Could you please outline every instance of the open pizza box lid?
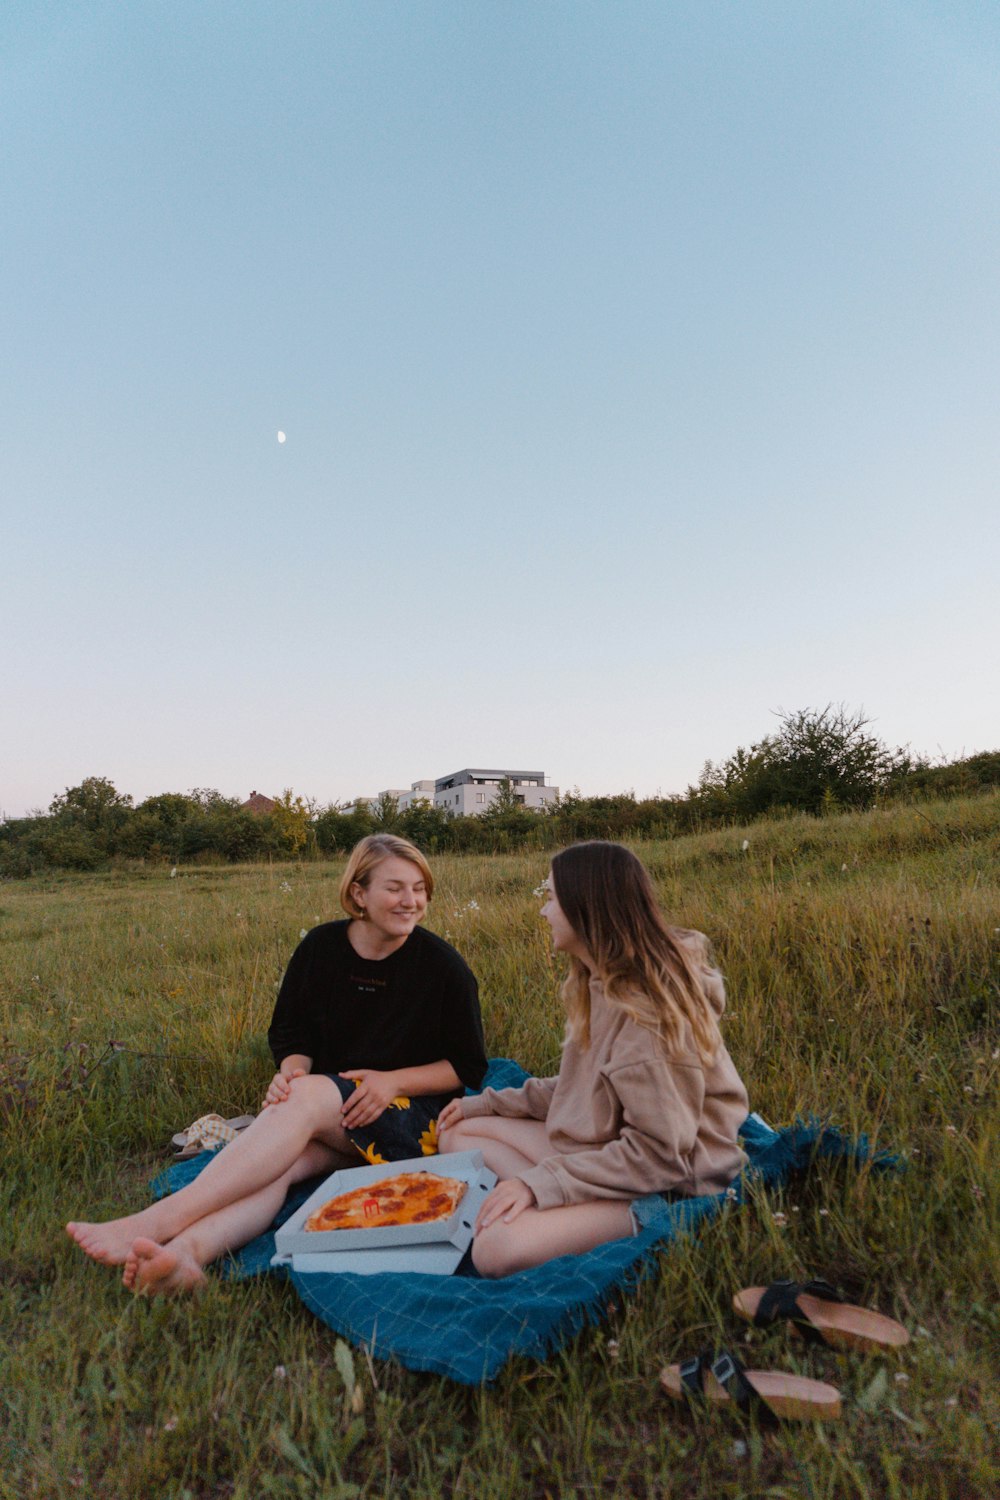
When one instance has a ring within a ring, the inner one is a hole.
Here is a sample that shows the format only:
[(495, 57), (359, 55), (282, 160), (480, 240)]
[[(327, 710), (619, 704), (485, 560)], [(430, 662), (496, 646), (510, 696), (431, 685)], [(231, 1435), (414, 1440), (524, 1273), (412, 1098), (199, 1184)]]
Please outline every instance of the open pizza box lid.
[[(424, 1271), (434, 1274), (449, 1274), (455, 1269), (472, 1239), (473, 1226), (479, 1207), (496, 1182), (496, 1175), (486, 1167), (480, 1150), (409, 1159), (339, 1171), (327, 1178), (275, 1235), (276, 1252), (271, 1265), (291, 1265), (295, 1271), (354, 1271), (366, 1274), (387, 1271)], [(372, 1226), (351, 1230), (307, 1231), (304, 1226), (310, 1215), (333, 1197), (406, 1172), (430, 1172), (438, 1176), (461, 1179), (469, 1185), (451, 1217), (427, 1223), (407, 1225)]]

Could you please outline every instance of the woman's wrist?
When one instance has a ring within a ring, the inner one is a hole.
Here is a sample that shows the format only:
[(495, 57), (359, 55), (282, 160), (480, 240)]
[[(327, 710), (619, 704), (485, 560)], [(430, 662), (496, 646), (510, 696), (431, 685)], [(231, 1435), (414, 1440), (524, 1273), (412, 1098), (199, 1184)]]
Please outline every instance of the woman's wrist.
[(484, 1117), (492, 1113), (481, 1095), (464, 1095), (458, 1101), (464, 1118)]

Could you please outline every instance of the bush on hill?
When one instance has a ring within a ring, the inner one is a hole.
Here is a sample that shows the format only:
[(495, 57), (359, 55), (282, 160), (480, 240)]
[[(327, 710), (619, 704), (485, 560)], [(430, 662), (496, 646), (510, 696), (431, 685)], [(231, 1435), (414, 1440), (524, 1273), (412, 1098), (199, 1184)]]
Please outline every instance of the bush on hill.
[(430, 853), (492, 853), (553, 848), (582, 839), (659, 839), (796, 813), (818, 816), (901, 800), (968, 794), (1000, 786), (1000, 751), (984, 752), (938, 767), (880, 743), (863, 715), (830, 706), (784, 714), (777, 731), (718, 765), (708, 762), (697, 785), (682, 796), (637, 799), (632, 792), (588, 798), (573, 790), (545, 812), (526, 811), (508, 784), (484, 816), (452, 818), (423, 798), (401, 812), (397, 799), (387, 794), (372, 809), (361, 799), (349, 813), (333, 805), (319, 811), (287, 788), (272, 812), (256, 815), (212, 788), (155, 795), (136, 806), (104, 777), (90, 777), (53, 800), (48, 813), (0, 822), (0, 877), (21, 878), (49, 869), (96, 870), (114, 859), (181, 862), (222, 860), (236, 862), (326, 856), (351, 849), (361, 837), (377, 831), (399, 833)]

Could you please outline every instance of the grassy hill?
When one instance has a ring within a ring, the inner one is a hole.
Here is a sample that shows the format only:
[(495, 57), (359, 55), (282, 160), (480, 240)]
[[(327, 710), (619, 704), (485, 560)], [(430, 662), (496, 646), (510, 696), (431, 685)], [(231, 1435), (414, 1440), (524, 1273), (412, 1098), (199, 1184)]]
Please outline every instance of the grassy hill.
[[(986, 1497), (999, 1489), (996, 1242), (1000, 972), (1000, 795), (825, 819), (796, 818), (640, 846), (671, 916), (711, 935), (731, 995), (726, 1037), (757, 1109), (773, 1124), (816, 1112), (901, 1154), (908, 1170), (893, 1178), (820, 1166), (804, 1186), (757, 1199), (669, 1254), (637, 1293), (545, 1364), (514, 1363), (493, 1386), (474, 1392), (352, 1354), (358, 1390), (346, 1398), (347, 1353), (285, 1287), (214, 1283), (197, 1304), (144, 1305), (123, 1292), (114, 1273), (90, 1264), (61, 1236), (62, 1221), (140, 1206), (172, 1132), (210, 1108), (229, 1115), (256, 1108), (270, 1068), (263, 1039), (281, 971), (302, 930), (336, 915), (337, 865), (235, 866), (50, 877), (0, 885), (0, 1184), (5, 1222), (0, 1281), (0, 1496), (343, 1496), (834, 1496)], [(782, 1275), (819, 1275), (906, 1322), (915, 1338), (900, 1358), (842, 1356), (800, 1348), (784, 1334), (750, 1334), (749, 1363), (806, 1372), (838, 1385), (847, 1399), (841, 1423), (761, 1433), (726, 1412), (695, 1416), (668, 1404), (658, 1389), (659, 1368), (715, 1339), (747, 1337), (728, 1311), (733, 1290)], [(557, 1067), (561, 1026), (557, 968), (537, 914), (543, 854), (435, 859), (439, 883), (427, 924), (456, 943), (480, 976), (489, 1049), (548, 1073)]]

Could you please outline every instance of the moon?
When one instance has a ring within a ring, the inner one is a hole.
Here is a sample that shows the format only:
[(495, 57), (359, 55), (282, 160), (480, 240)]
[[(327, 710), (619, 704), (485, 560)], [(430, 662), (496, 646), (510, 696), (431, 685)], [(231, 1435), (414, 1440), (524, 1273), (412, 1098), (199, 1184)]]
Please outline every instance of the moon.
[(286, 435), (284, 431), (279, 430), (277, 433), (277, 440), (279, 444), (284, 444), (286, 440)]

